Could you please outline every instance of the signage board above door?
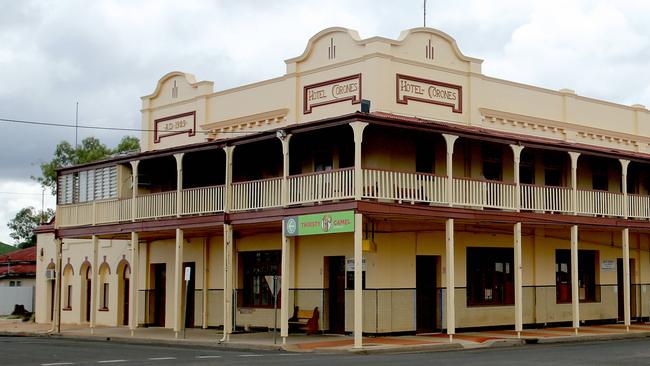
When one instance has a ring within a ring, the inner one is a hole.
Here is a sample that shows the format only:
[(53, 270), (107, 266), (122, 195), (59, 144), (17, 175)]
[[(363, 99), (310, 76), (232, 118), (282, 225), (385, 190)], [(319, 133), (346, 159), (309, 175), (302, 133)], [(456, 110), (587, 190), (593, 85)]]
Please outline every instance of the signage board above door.
[(354, 211), (341, 211), (337, 212), (331, 212), (288, 217), (284, 219), (285, 227), (285, 235), (290, 237), (295, 236), (318, 235), (325, 234), (354, 232)]

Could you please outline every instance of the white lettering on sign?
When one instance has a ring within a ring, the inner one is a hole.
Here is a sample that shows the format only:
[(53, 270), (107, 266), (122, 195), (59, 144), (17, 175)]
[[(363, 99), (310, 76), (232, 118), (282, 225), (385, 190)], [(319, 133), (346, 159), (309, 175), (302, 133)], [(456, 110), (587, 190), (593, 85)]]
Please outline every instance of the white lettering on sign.
[(408, 104), (409, 100), (451, 107), (454, 113), (462, 113), (462, 86), (429, 80), (400, 74), (396, 74), (396, 102), (402, 104)]
[[(346, 258), (346, 271), (350, 272), (355, 270), (355, 259), (353, 258)], [(362, 271), (366, 271), (366, 258), (363, 258), (362, 261)]]
[(353, 104), (360, 103), (362, 90), (361, 74), (357, 74), (351, 76), (327, 81), (315, 84), (308, 85), (304, 87), (303, 100), (303, 113), (307, 114), (311, 113), (313, 108), (321, 106), (340, 102), (349, 101)]
[(196, 111), (162, 118), (154, 120), (154, 142), (158, 144), (162, 138), (170, 136), (183, 134), (187, 133), (189, 137), (195, 135), (196, 119)]

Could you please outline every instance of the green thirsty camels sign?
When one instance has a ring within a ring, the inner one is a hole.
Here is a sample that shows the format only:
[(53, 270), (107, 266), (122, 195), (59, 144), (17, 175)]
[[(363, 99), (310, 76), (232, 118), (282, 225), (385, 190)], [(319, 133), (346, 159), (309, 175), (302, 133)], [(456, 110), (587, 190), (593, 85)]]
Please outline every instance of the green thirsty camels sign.
[(354, 232), (354, 211), (342, 211), (338, 212), (332, 212), (295, 216), (284, 218), (286, 236), (297, 236), (316, 235), (338, 233)]

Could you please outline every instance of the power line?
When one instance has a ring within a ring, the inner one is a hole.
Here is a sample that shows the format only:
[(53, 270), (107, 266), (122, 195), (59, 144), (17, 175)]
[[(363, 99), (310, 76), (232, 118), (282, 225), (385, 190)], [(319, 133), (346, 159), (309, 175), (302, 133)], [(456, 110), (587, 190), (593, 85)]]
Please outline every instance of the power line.
[[(145, 132), (156, 132), (152, 129), (122, 128), (123, 127), (109, 127), (86, 125), (73, 125), (60, 123), (50, 122), (46, 122), (23, 120), (12, 119), (4, 118), (0, 118), (0, 122), (4, 122), (11, 123), (33, 125), (46, 126), (57, 127), (87, 129), (101, 130), (118, 131)], [(220, 131), (219, 133), (247, 134), (259, 132), (260, 131)], [(195, 131), (197, 132), (207, 134), (212, 133), (209, 131)]]

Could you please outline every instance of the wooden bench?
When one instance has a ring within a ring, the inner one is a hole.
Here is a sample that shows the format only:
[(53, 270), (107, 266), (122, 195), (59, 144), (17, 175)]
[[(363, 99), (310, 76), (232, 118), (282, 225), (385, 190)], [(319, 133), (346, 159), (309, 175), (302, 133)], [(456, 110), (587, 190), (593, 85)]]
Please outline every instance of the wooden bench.
[(317, 306), (312, 310), (300, 310), (298, 306), (295, 306), (292, 317), (288, 320), (289, 326), (289, 331), (292, 332), (305, 331), (307, 335), (319, 333), (319, 311)]

